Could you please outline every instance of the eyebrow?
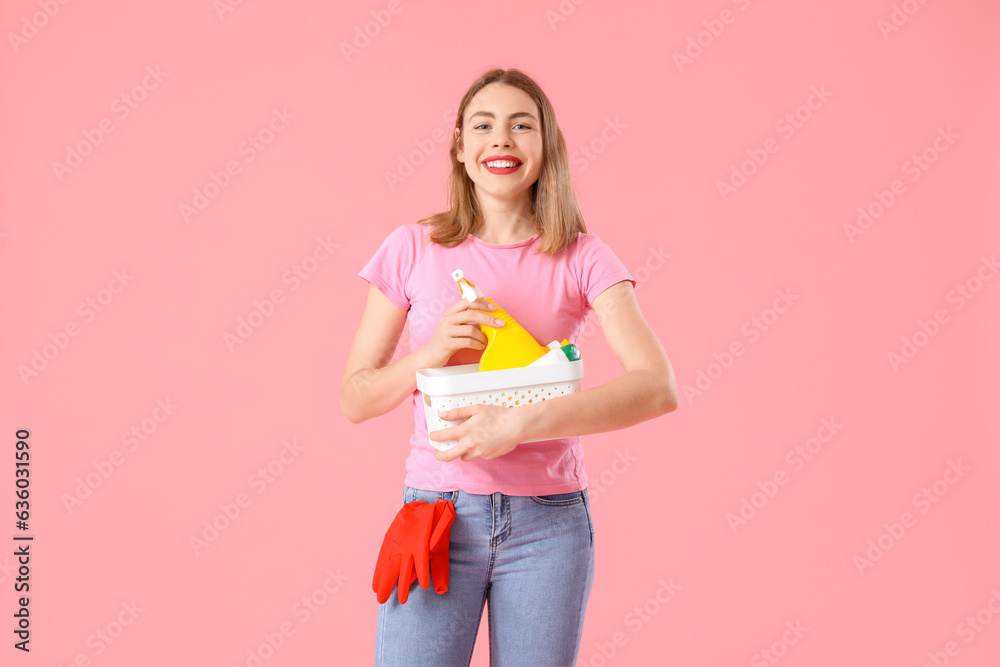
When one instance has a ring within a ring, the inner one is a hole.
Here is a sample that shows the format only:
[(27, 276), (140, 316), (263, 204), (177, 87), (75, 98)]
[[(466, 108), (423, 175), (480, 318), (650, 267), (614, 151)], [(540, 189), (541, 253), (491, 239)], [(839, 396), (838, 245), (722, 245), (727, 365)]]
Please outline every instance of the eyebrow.
[[(508, 116), (508, 119), (513, 119), (523, 117), (528, 117), (538, 122), (534, 115), (526, 111), (514, 112)], [(470, 116), (469, 120), (471, 121), (478, 116), (484, 116), (495, 120), (496, 116), (492, 111), (477, 111)]]

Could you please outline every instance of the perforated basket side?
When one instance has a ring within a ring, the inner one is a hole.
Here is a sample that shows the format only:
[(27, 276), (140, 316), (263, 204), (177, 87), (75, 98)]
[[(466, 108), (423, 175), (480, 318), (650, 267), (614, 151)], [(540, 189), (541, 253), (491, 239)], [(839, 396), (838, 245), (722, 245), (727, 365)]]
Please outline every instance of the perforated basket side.
[[(423, 396), (425, 415), (429, 432), (457, 425), (465, 420), (446, 421), (438, 417), (438, 412), (474, 404), (494, 405), (509, 408), (526, 405), (579, 391), (581, 384), (580, 378), (567, 381), (537, 384), (525, 387), (517, 387), (506, 389), (440, 396), (432, 396), (424, 392)], [(457, 441), (438, 442), (430, 441), (433, 446), (442, 451), (452, 447)]]

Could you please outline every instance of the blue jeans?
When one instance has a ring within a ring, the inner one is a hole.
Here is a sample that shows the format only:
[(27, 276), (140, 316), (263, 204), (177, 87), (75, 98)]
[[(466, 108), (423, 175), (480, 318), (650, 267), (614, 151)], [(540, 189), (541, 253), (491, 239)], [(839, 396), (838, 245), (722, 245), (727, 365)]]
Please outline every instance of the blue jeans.
[(386, 603), (379, 605), (375, 659), (376, 667), (467, 667), (470, 663), (484, 605), (487, 605), (491, 667), (570, 667), (576, 664), (585, 612), (594, 576), (594, 536), (587, 490), (544, 496), (475, 495), (460, 491), (436, 492), (405, 487), (403, 502), (452, 500), (456, 513), (450, 536), (449, 590), (442, 595), (413, 583), (406, 605), (399, 603), (396, 589)]

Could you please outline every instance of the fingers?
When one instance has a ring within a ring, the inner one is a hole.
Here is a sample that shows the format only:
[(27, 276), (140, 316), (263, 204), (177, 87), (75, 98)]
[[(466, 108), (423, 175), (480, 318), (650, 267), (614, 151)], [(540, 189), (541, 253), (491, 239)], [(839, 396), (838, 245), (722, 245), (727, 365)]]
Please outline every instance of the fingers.
[[(430, 577), (430, 564), (429, 537), (428, 542), (420, 545), (420, 548), (414, 550), (413, 555), (413, 565), (416, 577), (421, 588), (428, 589)], [(412, 575), (409, 581), (412, 582)]]
[(391, 596), (392, 589), (396, 588), (400, 604), (407, 603), (409, 591), (415, 579), (420, 583), (421, 588), (427, 589), (432, 579), (436, 593), (444, 593), (449, 589), (448, 569), (450, 530), (455, 517), (453, 502), (441, 500), (433, 504), (418, 502), (410, 503), (406, 506), (411, 510), (415, 525), (410, 526), (407, 540), (403, 544), (387, 540), (380, 553), (373, 582), (373, 589), (376, 593), (379, 604), (385, 603)]
[(488, 409), (487, 405), (479, 403), (472, 403), (474, 404), (465, 405), (438, 411), (438, 416), (447, 421), (453, 421), (470, 418)]
[(457, 314), (453, 314), (447, 323), (460, 329), (463, 325), (469, 325), (474, 329), (478, 330), (480, 326), (486, 326), (496, 328), (504, 326), (503, 320), (495, 317), (491, 314), (478, 310), (472, 309), (468, 309)]
[(501, 321), (493, 315), (495, 308), (492, 303), (483, 298), (470, 302), (462, 299), (446, 311), (445, 316), (458, 317), (464, 322), (470, 321), (489, 326), (502, 326)]
[(430, 539), (430, 547), (432, 554), (437, 554), (441, 548), (447, 549), (449, 543), (451, 526), (456, 516), (453, 503), (449, 501), (439, 500), (435, 506), (435, 518), (434, 527)]
[(478, 298), (471, 302), (468, 301), (463, 298), (458, 300), (454, 305), (447, 310), (447, 314), (457, 313), (469, 309), (476, 309), (484, 311), (490, 311), (494, 309), (494, 305), (485, 298)]
[(454, 354), (463, 349), (484, 350), (489, 342), (481, 327), (503, 327), (503, 321), (493, 316), (488, 310), (494, 305), (482, 298), (471, 302), (461, 299), (448, 309), (440, 319), (432, 340), (425, 345), (432, 353), (432, 365), (444, 365)]
[(464, 462), (468, 462), (480, 457), (487, 458), (480, 453), (477, 447), (470, 445), (457, 445), (445, 451), (438, 450), (433, 454), (438, 461), (445, 462), (451, 462), (459, 459)]
[(482, 310), (488, 312), (493, 312), (497, 309), (495, 304), (491, 302), (485, 298), (479, 298), (470, 304), (471, 308)]
[(393, 589), (396, 585), (399, 574), (400, 557), (397, 553), (383, 560), (380, 558), (379, 565), (376, 570), (376, 576), (373, 582), (373, 588), (377, 595), (377, 600), (381, 604), (387, 601), (391, 595)]
[(413, 562), (415, 573), (421, 587), (425, 589), (429, 586), (430, 574), (429, 570), (430, 548), (430, 537), (432, 532), (435, 515), (435, 506), (428, 503), (420, 508), (419, 530), (414, 534), (412, 546)]
[(431, 561), (432, 576), (435, 592), (439, 594), (443, 594), (447, 592), (449, 587), (449, 562), (448, 547), (446, 544), (439, 554), (435, 554)]
[(443, 452), (439, 450), (434, 453), (434, 458), (443, 463), (447, 463), (456, 459), (463, 453), (457, 444), (449, 450)]
[(399, 571), (397, 590), (399, 602), (404, 605), (408, 599), (409, 589), (413, 581), (413, 557), (411, 553), (406, 553)]
[(461, 438), (461, 433), (456, 433), (451, 429), (457, 429), (459, 426), (452, 426), (447, 428), (430, 431), (428, 435), (429, 439), (433, 442), (445, 442), (451, 440), (457, 440)]
[(449, 586), (449, 563), (450, 531), (456, 515), (453, 502), (441, 500), (435, 504), (435, 523), (430, 543), (431, 553), (431, 575), (436, 593), (440, 594), (447, 593)]
[(477, 324), (463, 324), (459, 326), (459, 333), (464, 334), (464, 338), (470, 339), (481, 348), (484, 348), (488, 340), (486, 336)]

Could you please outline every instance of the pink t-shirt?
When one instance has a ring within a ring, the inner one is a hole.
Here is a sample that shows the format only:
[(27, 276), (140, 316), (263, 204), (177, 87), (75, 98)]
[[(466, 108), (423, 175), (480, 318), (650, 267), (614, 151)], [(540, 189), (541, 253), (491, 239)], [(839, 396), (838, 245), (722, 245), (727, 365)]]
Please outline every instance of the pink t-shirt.
[[(409, 223), (391, 232), (359, 275), (380, 290), (394, 304), (407, 311), (411, 352), (429, 342), (444, 312), (461, 299), (460, 289), (450, 274), (459, 268), (482, 292), (502, 306), (542, 345), (565, 338), (575, 343), (596, 297), (613, 284), (626, 280), (636, 283), (614, 252), (595, 235), (580, 233), (574, 243), (553, 257), (534, 253), (541, 241), (539, 234), (517, 244), (493, 245), (471, 235), (451, 249), (429, 241), (430, 224)], [(545, 495), (581, 490), (587, 486), (582, 447), (577, 436), (521, 444), (509, 454), (490, 460), (439, 462), (429, 441), (421, 393), (417, 389), (412, 397), (415, 430), (410, 439), (411, 451), (407, 459), (405, 485), (433, 491), (459, 490), (474, 494)], [(587, 351), (581, 346), (580, 354), (586, 365)]]

